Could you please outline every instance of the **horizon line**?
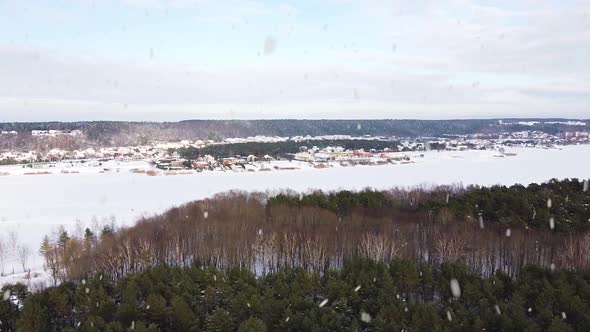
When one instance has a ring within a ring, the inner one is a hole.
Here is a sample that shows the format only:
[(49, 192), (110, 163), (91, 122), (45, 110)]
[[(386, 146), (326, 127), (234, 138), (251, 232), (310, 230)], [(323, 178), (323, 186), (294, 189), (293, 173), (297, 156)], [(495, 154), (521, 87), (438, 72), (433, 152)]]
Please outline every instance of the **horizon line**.
[(86, 123), (111, 122), (118, 123), (175, 123), (195, 121), (224, 122), (228, 122), (235, 121), (239, 122), (260, 121), (430, 121), (474, 121), (523, 120), (563, 120), (590, 121), (590, 118), (571, 118), (549, 117), (492, 117), (490, 118), (460, 118), (438, 119), (399, 118), (377, 118), (373, 119), (369, 118), (346, 118), (342, 119), (324, 118), (273, 118), (243, 119), (217, 119), (213, 118), (205, 119), (187, 119), (172, 121), (152, 121), (130, 120), (76, 120), (62, 121), (58, 120), (42, 121), (2, 121), (0, 124), (13, 124), (17, 123), (21, 124), (36, 123), (77, 123), (81, 122)]

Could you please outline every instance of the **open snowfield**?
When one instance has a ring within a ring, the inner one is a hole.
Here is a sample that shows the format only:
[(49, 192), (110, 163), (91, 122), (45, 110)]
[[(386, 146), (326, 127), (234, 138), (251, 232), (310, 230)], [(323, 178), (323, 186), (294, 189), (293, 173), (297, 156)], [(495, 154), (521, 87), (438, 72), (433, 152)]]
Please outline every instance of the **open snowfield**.
[[(27, 264), (30, 269), (40, 271), (43, 262), (37, 252), (43, 236), (52, 232), (62, 225), (70, 232), (75, 233), (87, 227), (94, 228), (114, 220), (117, 226), (130, 225), (142, 215), (159, 213), (175, 205), (211, 196), (216, 193), (235, 189), (253, 191), (270, 191), (289, 188), (298, 191), (314, 189), (332, 190), (341, 189), (361, 189), (368, 187), (383, 189), (399, 186), (411, 186), (423, 184), (448, 184), (455, 183), (489, 185), (540, 182), (555, 178), (577, 177), (590, 178), (590, 144), (552, 149), (526, 148), (507, 150), (518, 155), (499, 158), (496, 151), (428, 152), (420, 159), (420, 153), (410, 154), (414, 163), (377, 166), (338, 167), (318, 169), (308, 167), (297, 170), (246, 172), (209, 172), (162, 176), (152, 176), (130, 172), (135, 168), (151, 168), (147, 163), (135, 162), (118, 166), (119, 172), (82, 171), (75, 174), (62, 174), (58, 171), (51, 174), (41, 175), (23, 175), (16, 172), (18, 167), (0, 167), (0, 175), (4, 172), (12, 175), (0, 176), (0, 238), (9, 252), (4, 262), (4, 272), (23, 272), (13, 249), (19, 246), (28, 246), (32, 251)], [(0, 283), (14, 281), (15, 276), (0, 278)]]

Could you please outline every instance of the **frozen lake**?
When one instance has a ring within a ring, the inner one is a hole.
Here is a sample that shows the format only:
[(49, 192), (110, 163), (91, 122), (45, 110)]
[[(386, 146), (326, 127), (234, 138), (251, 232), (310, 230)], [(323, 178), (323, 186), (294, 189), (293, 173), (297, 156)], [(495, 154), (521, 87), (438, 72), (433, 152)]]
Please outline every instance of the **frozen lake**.
[[(108, 222), (115, 220), (117, 225), (130, 225), (142, 214), (159, 213), (170, 207), (233, 189), (253, 191), (275, 190), (285, 188), (301, 191), (312, 189), (334, 190), (339, 189), (361, 189), (367, 187), (383, 189), (399, 186), (412, 186), (422, 184), (447, 184), (456, 183), (485, 185), (542, 182), (550, 179), (571, 177), (590, 178), (590, 145), (565, 146), (561, 149), (511, 149), (518, 155), (500, 158), (495, 151), (433, 152), (425, 153), (424, 158), (412, 158), (416, 163), (378, 166), (337, 167), (326, 169), (306, 169), (291, 171), (280, 171), (245, 173), (219, 172), (205, 172), (197, 174), (152, 177), (127, 171), (103, 174), (97, 173), (0, 176), (0, 239), (8, 247), (13, 243), (29, 246), (32, 251), (28, 266), (34, 269), (40, 268), (42, 264), (40, 257), (36, 254), (43, 236), (64, 225), (68, 231), (75, 232), (77, 228), (93, 227), (93, 220)], [(10, 256), (6, 258), (5, 267), (15, 266), (15, 271), (22, 270)]]

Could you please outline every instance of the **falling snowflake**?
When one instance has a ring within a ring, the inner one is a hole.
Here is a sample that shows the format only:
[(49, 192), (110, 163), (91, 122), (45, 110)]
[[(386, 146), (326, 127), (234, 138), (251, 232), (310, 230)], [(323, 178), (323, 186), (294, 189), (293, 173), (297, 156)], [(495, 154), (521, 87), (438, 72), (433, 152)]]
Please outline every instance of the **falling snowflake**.
[(328, 302), (329, 301), (328, 299), (324, 299), (319, 305), (320, 308), (324, 307)]
[(455, 298), (459, 298), (461, 295), (461, 289), (459, 283), (457, 279), (451, 279), (450, 284), (450, 286), (452, 294)]
[(510, 237), (511, 235), (511, 230), (509, 227), (506, 231), (506, 237)]
[(549, 224), (550, 224), (550, 228), (552, 231), (555, 227), (555, 222), (554, 217), (550, 217)]
[(11, 292), (9, 289), (7, 290), (3, 293), (3, 300), (5, 300), (5, 301), (9, 299), (11, 294)]
[(552, 202), (551, 198), (548, 198), (547, 201), (547, 208), (551, 208), (552, 206)]
[(206, 219), (207, 219), (209, 215), (208, 211), (204, 211), (203, 213), (203, 217)]
[(358, 292), (361, 288), (360, 284), (359, 286), (357, 286), (354, 290), (354, 292)]
[(361, 315), (360, 319), (365, 323), (369, 323), (373, 320), (372, 319), (371, 315), (363, 311), (362, 313), (361, 311)]
[(447, 319), (450, 321), (452, 321), (452, 316), (450, 312), (451, 311), (447, 311), (446, 313), (447, 315)]
[(276, 48), (276, 41), (273, 37), (269, 36), (267, 36), (264, 42), (264, 55), (268, 56), (269, 55), (273, 54)]
[(501, 315), (501, 311), (498, 305), (495, 305), (494, 307), (497, 314), (500, 315)]
[(485, 225), (484, 227), (484, 223), (483, 216), (480, 215), (479, 218), (479, 225), (481, 229), (484, 229)]

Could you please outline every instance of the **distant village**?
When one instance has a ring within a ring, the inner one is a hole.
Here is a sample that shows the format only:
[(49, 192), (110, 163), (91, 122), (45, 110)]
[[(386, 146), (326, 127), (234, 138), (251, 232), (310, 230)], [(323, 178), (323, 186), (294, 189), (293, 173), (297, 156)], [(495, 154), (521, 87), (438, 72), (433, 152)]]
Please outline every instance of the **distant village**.
[[(459, 151), (470, 150), (497, 150), (499, 158), (504, 156), (504, 147), (526, 147), (549, 148), (561, 145), (590, 143), (588, 131), (564, 132), (553, 135), (533, 130), (495, 135), (482, 134), (464, 135), (448, 135), (444, 137), (423, 137), (414, 139), (391, 137), (357, 137), (344, 135), (279, 137), (258, 136), (245, 138), (229, 138), (222, 141), (206, 140), (185, 140), (177, 142), (159, 142), (138, 146), (90, 148), (70, 151), (59, 149), (51, 149), (45, 152), (31, 151), (0, 151), (0, 165), (22, 164), (22, 167), (37, 168), (44, 168), (60, 162), (77, 163), (84, 163), (88, 166), (101, 167), (103, 162), (114, 160), (121, 161), (147, 161), (153, 164), (156, 168), (164, 170), (187, 170), (192, 169), (198, 171), (214, 170), (259, 171), (274, 169), (289, 168), (288, 164), (280, 164), (275, 161), (295, 161), (307, 163), (312, 167), (321, 168), (337, 162), (342, 166), (367, 165), (377, 165), (391, 163), (407, 163), (412, 162), (406, 153), (435, 150)], [(252, 143), (272, 143), (289, 141), (300, 142), (299, 152), (277, 155), (256, 155), (252, 154), (242, 155), (220, 156), (203, 155), (191, 160), (184, 158), (178, 153), (178, 149), (190, 147), (201, 149), (208, 146), (229, 144)], [(352, 150), (339, 146), (328, 146), (320, 148), (316, 146), (306, 146), (305, 142), (311, 140), (362, 140), (370, 143), (364, 145), (371, 146), (371, 141), (385, 141), (396, 142), (396, 146), (379, 150), (373, 148)], [(75, 137), (85, 134), (78, 130), (68, 132), (56, 130), (33, 130), (30, 135), (40, 137), (56, 137), (62, 135)], [(0, 135), (17, 135), (19, 133), (2, 131)]]

